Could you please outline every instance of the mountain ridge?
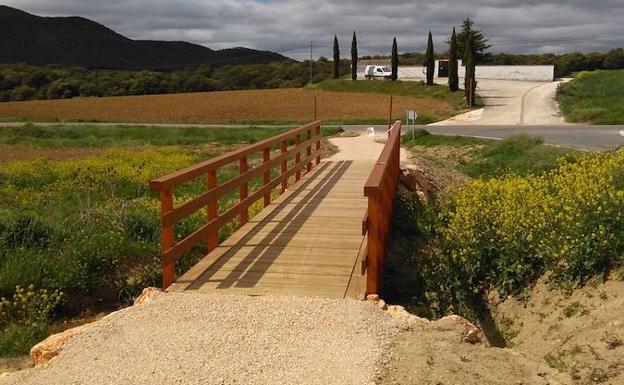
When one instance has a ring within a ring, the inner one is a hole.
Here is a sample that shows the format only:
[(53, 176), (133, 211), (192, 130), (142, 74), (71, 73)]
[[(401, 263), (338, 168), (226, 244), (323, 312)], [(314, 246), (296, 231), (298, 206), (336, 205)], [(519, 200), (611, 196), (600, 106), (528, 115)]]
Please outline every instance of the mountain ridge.
[(37, 16), (15, 8), (0, 5), (0, 63), (10, 64), (23, 63), (40, 66), (51, 65), (120, 70), (172, 70), (197, 67), (203, 65), (214, 67), (230, 64), (257, 64), (293, 60), (276, 53), (241, 47), (214, 50), (201, 45), (180, 41), (136, 40), (130, 39), (95, 21), (79, 16), (47, 17)]

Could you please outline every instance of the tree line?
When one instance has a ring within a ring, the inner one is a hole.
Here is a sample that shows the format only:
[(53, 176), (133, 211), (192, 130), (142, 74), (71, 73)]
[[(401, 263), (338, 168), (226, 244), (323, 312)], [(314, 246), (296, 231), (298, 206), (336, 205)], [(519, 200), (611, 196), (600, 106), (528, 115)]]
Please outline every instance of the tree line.
[[(309, 61), (297, 62), (292, 61), (253, 65), (233, 65), (220, 67), (213, 69), (208, 66), (201, 66), (195, 69), (181, 70), (173, 72), (89, 70), (82, 68), (70, 68), (54, 66), (39, 67), (24, 64), (0, 65), (0, 101), (16, 101), (69, 98), (78, 97), (116, 96), (232, 90), (276, 88), (291, 88), (302, 87), (309, 83)], [(335, 70), (334, 63), (322, 57), (312, 62), (313, 76), (311, 80), (315, 83), (332, 78)], [(349, 61), (340, 61), (338, 67), (340, 73), (346, 73), (349, 69)]]

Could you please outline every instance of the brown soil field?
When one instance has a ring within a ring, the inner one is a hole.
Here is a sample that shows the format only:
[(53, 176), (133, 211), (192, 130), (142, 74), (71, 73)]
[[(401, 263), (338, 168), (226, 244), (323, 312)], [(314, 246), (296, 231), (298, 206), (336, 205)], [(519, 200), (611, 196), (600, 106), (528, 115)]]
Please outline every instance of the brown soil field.
[[(267, 90), (226, 91), (198, 93), (92, 98), (80, 98), (61, 100), (44, 100), (0, 103), (0, 116), (3, 120), (18, 119), (28, 119), (42, 121), (84, 121), (142, 123), (225, 123), (285, 121), (292, 122), (311, 121), (314, 116), (314, 96), (317, 91), (301, 89), (271, 89)], [(317, 106), (318, 119), (328, 120), (387, 119), (389, 110), (389, 96), (381, 94), (318, 91)], [(409, 97), (395, 96), (393, 100), (393, 109), (395, 117), (402, 117), (406, 110), (415, 109), (422, 115), (430, 115), (442, 118), (449, 116), (455, 112), (454, 106), (448, 101)]]

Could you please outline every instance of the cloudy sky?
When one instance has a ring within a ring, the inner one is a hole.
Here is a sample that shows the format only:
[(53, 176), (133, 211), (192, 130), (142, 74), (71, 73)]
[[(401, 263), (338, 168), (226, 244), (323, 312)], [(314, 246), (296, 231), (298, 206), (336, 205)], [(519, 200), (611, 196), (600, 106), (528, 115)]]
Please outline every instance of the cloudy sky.
[(453, 25), (458, 25), (468, 14), (491, 40), (493, 52), (538, 52), (601, 51), (624, 46), (624, 0), (435, 0), (430, 2), (398, 0), (112, 0), (6, 0), (2, 3), (37, 15), (52, 16), (80, 15), (95, 20), (130, 38), (139, 39), (185, 40), (215, 49), (239, 46), (275, 51), (291, 57), (302, 58), (309, 54), (310, 40), (315, 44), (314, 55), (331, 56), (331, 44), (334, 34), (338, 35), (344, 54), (348, 53), (352, 30), (357, 30), (360, 54), (389, 54), (392, 38), (396, 35), (400, 52), (423, 50), (427, 32), (431, 29), (439, 50), (447, 49), (445, 41)]

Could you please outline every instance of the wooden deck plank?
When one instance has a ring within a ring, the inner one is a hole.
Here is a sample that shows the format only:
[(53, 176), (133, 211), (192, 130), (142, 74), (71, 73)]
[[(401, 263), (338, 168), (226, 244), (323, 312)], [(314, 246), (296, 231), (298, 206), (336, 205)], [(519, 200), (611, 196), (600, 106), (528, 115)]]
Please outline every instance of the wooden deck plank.
[(367, 200), (363, 195), (363, 186), (371, 170), (372, 162), (324, 162), (321, 166), (314, 169), (280, 196), (176, 281), (169, 290), (220, 291), (253, 295), (275, 294), (280, 295), (305, 295), (335, 297), (355, 297), (359, 296), (361, 276), (357, 266), (363, 238), (361, 231), (361, 222), (367, 207)]

